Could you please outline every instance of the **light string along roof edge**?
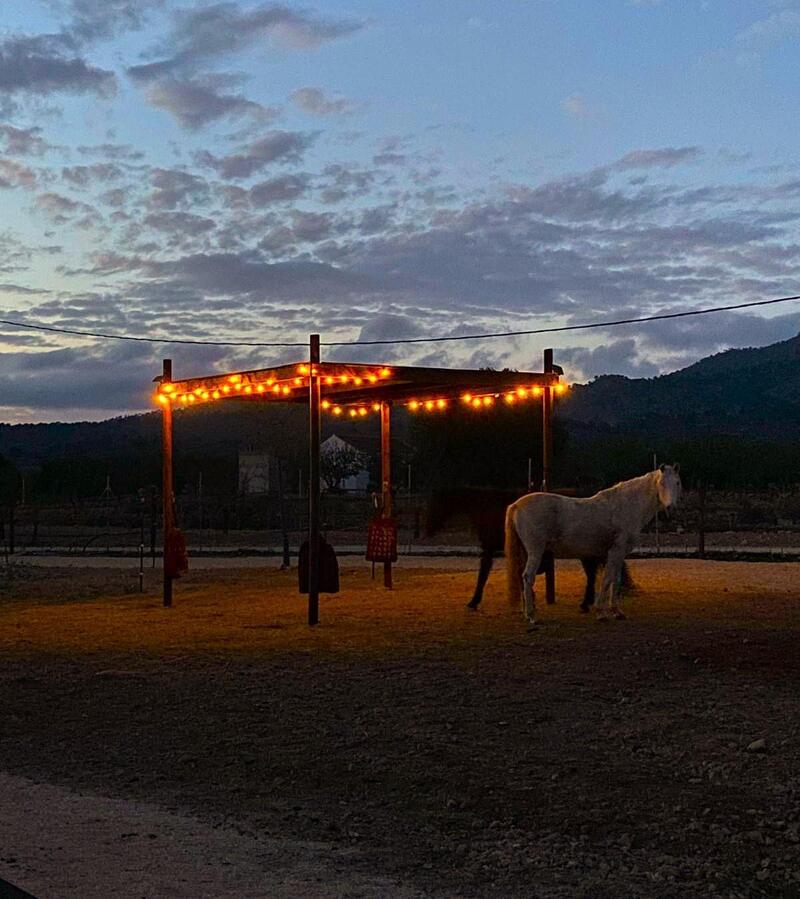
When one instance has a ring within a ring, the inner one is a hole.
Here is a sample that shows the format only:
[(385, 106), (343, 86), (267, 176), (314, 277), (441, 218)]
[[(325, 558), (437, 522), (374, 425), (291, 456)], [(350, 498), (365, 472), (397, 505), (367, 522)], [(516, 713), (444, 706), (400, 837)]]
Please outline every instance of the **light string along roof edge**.
[[(519, 336), (526, 336), (607, 328), (639, 323), (682, 318), (772, 305), (800, 300), (800, 294), (778, 298), (719, 306), (702, 309), (577, 324), (530, 329), (446, 336), (393, 339), (320, 342), (322, 346), (331, 347), (397, 345), (464, 341)], [(220, 341), (180, 338), (162, 338), (133, 335), (86, 331), (0, 319), (0, 325), (60, 334), (98, 339), (131, 341), (155, 344), (169, 344), (264, 348), (279, 348), (308, 347), (306, 341), (284, 342)]]

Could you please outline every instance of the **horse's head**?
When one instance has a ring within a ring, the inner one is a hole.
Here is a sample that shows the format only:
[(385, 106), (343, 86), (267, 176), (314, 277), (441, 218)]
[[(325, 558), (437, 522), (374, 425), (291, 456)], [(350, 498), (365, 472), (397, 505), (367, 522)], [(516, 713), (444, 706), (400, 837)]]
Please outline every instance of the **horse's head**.
[(657, 485), (659, 503), (668, 515), (680, 501), (682, 493), (682, 485), (679, 472), (679, 464), (671, 465), (663, 464), (659, 467)]

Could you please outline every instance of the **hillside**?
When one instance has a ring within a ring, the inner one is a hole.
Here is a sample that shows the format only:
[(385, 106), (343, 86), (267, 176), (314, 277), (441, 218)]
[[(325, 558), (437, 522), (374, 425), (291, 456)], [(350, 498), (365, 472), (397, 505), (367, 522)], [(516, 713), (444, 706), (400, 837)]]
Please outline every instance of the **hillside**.
[(585, 424), (599, 424), (646, 438), (668, 436), (673, 439), (712, 435), (781, 439), (800, 437), (800, 340), (799, 336), (762, 348), (729, 350), (704, 359), (684, 369), (652, 379), (633, 379), (612, 375), (599, 377), (587, 385), (576, 385), (561, 405), (561, 415), (566, 419)]

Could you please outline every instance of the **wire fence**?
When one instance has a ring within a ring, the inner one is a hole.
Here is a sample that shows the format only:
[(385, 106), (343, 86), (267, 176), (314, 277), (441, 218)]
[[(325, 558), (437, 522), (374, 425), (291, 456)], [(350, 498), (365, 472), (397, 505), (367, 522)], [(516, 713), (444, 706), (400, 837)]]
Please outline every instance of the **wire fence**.
[[(152, 491), (131, 496), (110, 496), (67, 503), (29, 503), (0, 507), (0, 541), (5, 555), (42, 554), (67, 555), (138, 554), (143, 546), (145, 556), (160, 557), (163, 539), (160, 495)], [(681, 508), (668, 520), (662, 516), (645, 530), (640, 544), (644, 551), (682, 554), (723, 552), (800, 551), (800, 484), (790, 489), (759, 491), (687, 490)], [(195, 494), (177, 497), (178, 521), (192, 553), (276, 554), (283, 551), (284, 540), (295, 554), (308, 529), (308, 500), (302, 496), (228, 496)], [(429, 496), (398, 492), (393, 501), (401, 552), (469, 549), (477, 546), (466, 515), (455, 516), (444, 529), (429, 538), (424, 534)], [(378, 498), (373, 494), (326, 493), (322, 501), (323, 533), (335, 547), (359, 548), (364, 545), (368, 524), (378, 511)]]

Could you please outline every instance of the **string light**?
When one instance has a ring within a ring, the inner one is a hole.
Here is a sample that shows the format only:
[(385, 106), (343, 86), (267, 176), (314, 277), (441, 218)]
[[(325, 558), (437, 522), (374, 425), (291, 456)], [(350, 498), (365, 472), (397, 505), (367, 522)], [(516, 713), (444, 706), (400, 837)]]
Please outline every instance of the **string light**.
[(342, 414), (342, 410), (340, 406), (335, 406), (332, 411), (334, 415), (339, 416)]

